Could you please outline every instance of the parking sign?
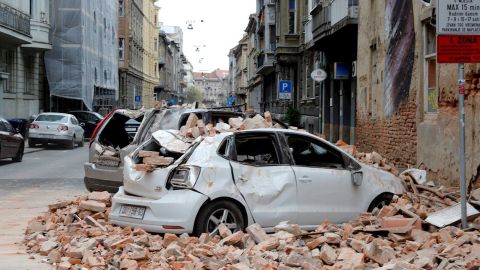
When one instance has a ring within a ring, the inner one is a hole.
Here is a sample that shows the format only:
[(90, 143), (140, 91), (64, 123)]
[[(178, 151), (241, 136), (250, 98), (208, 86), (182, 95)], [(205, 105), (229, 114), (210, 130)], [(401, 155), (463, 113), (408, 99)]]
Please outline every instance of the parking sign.
[(280, 80), (279, 83), (279, 98), (282, 99), (291, 99), (291, 95), (293, 87), (292, 86), (292, 81), (290, 80)]

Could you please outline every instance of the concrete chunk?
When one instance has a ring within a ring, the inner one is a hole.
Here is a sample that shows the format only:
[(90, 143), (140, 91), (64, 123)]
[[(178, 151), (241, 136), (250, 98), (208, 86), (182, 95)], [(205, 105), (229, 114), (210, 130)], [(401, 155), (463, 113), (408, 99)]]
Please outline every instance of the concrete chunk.
[(106, 208), (106, 207), (105, 203), (91, 200), (87, 200), (89, 201), (81, 201), (79, 207), (83, 210), (88, 210), (94, 212), (105, 212)]

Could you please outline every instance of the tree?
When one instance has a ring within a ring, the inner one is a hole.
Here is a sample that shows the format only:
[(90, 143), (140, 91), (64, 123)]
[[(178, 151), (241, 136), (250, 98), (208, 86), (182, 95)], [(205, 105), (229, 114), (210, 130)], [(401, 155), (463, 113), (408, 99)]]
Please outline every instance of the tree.
[(204, 97), (203, 94), (203, 92), (198, 88), (194, 86), (190, 86), (187, 91), (187, 99), (189, 103), (198, 102), (202, 102)]

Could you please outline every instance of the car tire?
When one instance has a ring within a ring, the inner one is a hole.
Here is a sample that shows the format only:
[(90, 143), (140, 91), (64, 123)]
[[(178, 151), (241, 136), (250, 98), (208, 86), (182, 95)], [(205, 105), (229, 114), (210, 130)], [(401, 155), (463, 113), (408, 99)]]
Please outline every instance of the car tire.
[(222, 201), (215, 201), (203, 206), (200, 210), (195, 221), (194, 234), (199, 235), (205, 232), (215, 236), (218, 232), (218, 225), (221, 223), (225, 223), (229, 229), (233, 232), (244, 230), (246, 226), (246, 222), (242, 213), (242, 212), (236, 204), (230, 201), (220, 200)]
[(69, 142), (67, 147), (69, 148), (67, 149), (74, 149), (75, 147), (75, 134), (70, 142)]
[(85, 139), (83, 135), (82, 137), (79, 143), (78, 142), (78, 147), (83, 147), (84, 145), (84, 141)]
[(393, 194), (385, 193), (384, 193), (375, 198), (370, 205), (367, 211), (370, 212), (371, 212), (376, 208), (380, 210), (384, 206), (389, 205), (393, 197)]
[(32, 148), (36, 147), (37, 143), (34, 139), (28, 139), (28, 145), (31, 149)]
[(16, 156), (11, 159), (15, 162), (21, 162), (23, 158), (24, 152), (24, 143), (22, 143), (19, 148), (17, 153)]

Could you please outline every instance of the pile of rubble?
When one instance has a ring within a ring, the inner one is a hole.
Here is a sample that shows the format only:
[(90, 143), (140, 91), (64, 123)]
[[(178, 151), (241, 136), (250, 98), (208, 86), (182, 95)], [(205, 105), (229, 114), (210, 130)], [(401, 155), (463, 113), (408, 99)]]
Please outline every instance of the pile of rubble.
[(120, 156), (120, 150), (121, 149), (117, 148), (116, 149), (111, 146), (100, 146), (99, 144), (95, 144), (95, 153), (93, 157), (93, 162), (103, 166), (114, 167), (118, 167), (121, 161)]
[(160, 156), (160, 153), (156, 151), (152, 151), (140, 150), (138, 156), (140, 158), (142, 158), (142, 163), (136, 164), (134, 166), (136, 171), (145, 171), (150, 172), (154, 170), (158, 167), (165, 167), (170, 165), (174, 162), (174, 158), (170, 157)]
[(350, 145), (346, 143), (342, 140), (338, 140), (336, 145), (354, 157), (358, 160), (366, 164), (371, 165), (376, 168), (378, 168), (389, 172), (397, 176), (399, 175), (399, 171), (393, 163), (389, 163), (386, 158), (384, 158), (378, 153), (374, 151), (370, 153), (365, 153), (357, 151), (355, 145)]
[(354, 269), (478, 269), (480, 265), (480, 240), (478, 231), (465, 231), (453, 226), (439, 229), (427, 222), (426, 218), (440, 208), (456, 203), (457, 197), (443, 188), (416, 184), (411, 176), (403, 175), (408, 191), (400, 197), (394, 196), (391, 204), (370, 213), (365, 213), (349, 223), (337, 225), (325, 221), (312, 232), (304, 232), (296, 225), (284, 222), (275, 227), (275, 233), (269, 235), (257, 224), (247, 227), (246, 231), (232, 232), (225, 226), (221, 226), (218, 235), (212, 237), (205, 233), (197, 237), (183, 234), (179, 236), (171, 234), (160, 235), (150, 234), (139, 228), (122, 228), (108, 224), (110, 196), (107, 192), (94, 192), (71, 201), (55, 203), (49, 206), (49, 212), (30, 221), (26, 231), (25, 244), (33, 260), (38, 252), (45, 260), (61, 269), (228, 269), (236, 270), (251, 269), (323, 269), (327, 270)]
[[(190, 114), (185, 125), (180, 128), (180, 133), (183, 137), (195, 139), (201, 136), (214, 136), (218, 133), (235, 131), (240, 130), (245, 130), (263, 128), (283, 128), (278, 123), (274, 124), (270, 112), (265, 112), (263, 117), (259, 114), (258, 114), (251, 118), (245, 118), (240, 117), (236, 118), (229, 118), (227, 123), (219, 121), (215, 126), (211, 123), (205, 125), (202, 119), (198, 119), (197, 115), (193, 113)], [(295, 129), (294, 127), (291, 128)]]

